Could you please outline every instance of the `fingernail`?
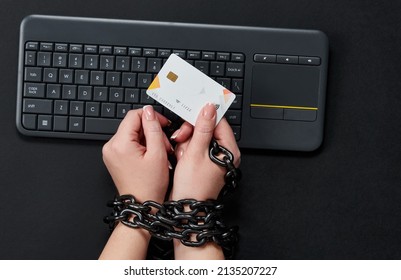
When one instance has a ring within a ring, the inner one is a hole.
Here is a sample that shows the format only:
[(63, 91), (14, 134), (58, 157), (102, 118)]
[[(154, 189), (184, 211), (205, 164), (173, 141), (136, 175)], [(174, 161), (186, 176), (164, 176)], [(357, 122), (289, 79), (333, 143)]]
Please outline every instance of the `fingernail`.
[(204, 106), (203, 111), (203, 117), (204, 117), (211, 120), (216, 117), (216, 110), (215, 105), (211, 103), (208, 103)]
[(173, 147), (174, 146), (170, 146), (171, 152), (174, 153), (175, 151)]
[(168, 160), (168, 167), (171, 171), (173, 168), (170, 162)]
[(176, 130), (170, 138), (172, 140), (173, 140), (178, 136), (181, 131), (179, 128), (178, 130)]
[(150, 121), (155, 119), (155, 113), (153, 107), (149, 105), (147, 105), (143, 107), (144, 113), (145, 111), (145, 116), (146, 120), (149, 120)]

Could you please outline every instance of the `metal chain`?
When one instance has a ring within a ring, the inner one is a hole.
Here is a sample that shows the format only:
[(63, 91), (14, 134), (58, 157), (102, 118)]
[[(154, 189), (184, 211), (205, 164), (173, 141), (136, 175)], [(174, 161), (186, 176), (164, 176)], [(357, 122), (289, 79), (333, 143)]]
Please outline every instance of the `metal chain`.
[(141, 204), (137, 202), (133, 196), (129, 195), (125, 195), (114, 198), (115, 200), (108, 202), (108, 206), (113, 208), (113, 212), (103, 220), (109, 224), (111, 230), (113, 230), (116, 222), (120, 222), (129, 227), (134, 228), (142, 228), (150, 232), (150, 234), (158, 239), (165, 240), (172, 240), (172, 238), (179, 239), (183, 245), (194, 247), (201, 246), (210, 241), (214, 242), (218, 245), (222, 247), (227, 258), (232, 258), (237, 240), (238, 227), (229, 227), (224, 224), (221, 219), (221, 214), (223, 206), (215, 200), (198, 201), (193, 199), (186, 199), (175, 201), (168, 201), (162, 204), (152, 201), (147, 201)]
[[(233, 192), (237, 187), (240, 180), (242, 176), (240, 169), (236, 168), (234, 164), (234, 157), (232, 153), (228, 149), (224, 147), (219, 145), (215, 139), (212, 139), (210, 145), (209, 156), (212, 161), (218, 165), (226, 168), (227, 172), (225, 176), (225, 184), (223, 188), (220, 193), (220, 197), (225, 195), (229, 192)], [(222, 153), (222, 159), (218, 158)]]
[[(150, 232), (150, 234), (161, 242), (171, 241), (174, 238), (180, 240), (182, 244), (193, 247), (202, 246), (207, 242), (212, 241), (222, 247), (226, 258), (230, 259), (234, 257), (235, 248), (238, 241), (238, 226), (228, 227), (221, 220), (223, 205), (218, 204), (216, 200), (198, 201), (191, 199), (187, 199), (176, 201), (168, 201), (162, 204), (157, 203), (153, 201), (146, 201), (142, 204), (138, 203), (132, 195), (123, 195), (118, 197), (113, 201), (108, 202), (108, 206), (113, 208), (113, 212), (104, 218), (104, 222), (108, 223), (111, 231), (114, 229), (116, 223), (120, 222), (129, 227), (136, 228), (142, 228)], [(227, 169), (225, 176), (225, 184), (220, 193), (219, 198), (230, 192), (234, 191), (237, 187), (242, 175), (239, 169), (235, 167), (233, 154), (227, 149), (219, 144), (215, 139), (212, 139), (209, 152), (209, 157), (214, 163)], [(150, 248), (154, 258), (159, 258), (163, 259), (172, 256), (172, 250), (167, 250), (164, 248), (166, 244), (151, 242)]]

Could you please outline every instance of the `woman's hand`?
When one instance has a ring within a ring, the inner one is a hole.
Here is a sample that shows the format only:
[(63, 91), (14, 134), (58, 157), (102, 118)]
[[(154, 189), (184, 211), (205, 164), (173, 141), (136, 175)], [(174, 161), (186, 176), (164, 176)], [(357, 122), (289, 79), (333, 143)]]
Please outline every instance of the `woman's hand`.
[(162, 203), (164, 200), (169, 180), (169, 163), (167, 157), (167, 153), (172, 153), (173, 150), (167, 138), (162, 130), (162, 126), (168, 125), (169, 121), (161, 115), (155, 112), (152, 106), (146, 106), (142, 109), (134, 110), (129, 111), (125, 118), (121, 123), (116, 134), (103, 146), (103, 160), (108, 170), (111, 175), (120, 195), (127, 194), (131, 194), (140, 202), (151, 200)]
[(176, 156), (178, 161), (175, 172), (173, 190), (170, 198), (174, 200), (189, 198), (200, 200), (212, 199), (216, 199), (225, 183), (224, 178), (227, 170), (211, 161), (209, 157), (209, 148), (212, 138), (215, 138), (218, 143), (226, 148), (234, 154), (234, 164), (237, 168), (240, 163), (240, 153), (234, 135), (230, 126), (224, 118), (220, 122), (216, 127), (216, 110), (214, 104), (208, 104), (201, 110), (194, 128), (189, 123), (185, 123), (173, 134), (172, 138), (178, 143), (176, 147)]

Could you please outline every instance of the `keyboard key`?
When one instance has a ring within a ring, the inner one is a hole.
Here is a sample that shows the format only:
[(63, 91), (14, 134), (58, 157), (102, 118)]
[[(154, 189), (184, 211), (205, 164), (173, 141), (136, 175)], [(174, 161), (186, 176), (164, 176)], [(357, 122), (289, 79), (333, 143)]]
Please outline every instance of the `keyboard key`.
[(70, 52), (75, 53), (82, 53), (83, 51), (83, 46), (79, 44), (70, 44), (70, 49), (69, 47)]
[(25, 46), (25, 49), (28, 50), (38, 50), (38, 42), (27, 42)]
[(238, 95), (237, 93), (236, 97), (230, 107), (230, 109), (240, 109), (238, 110), (242, 109), (242, 95)]
[(98, 62), (99, 56), (97, 55), (85, 55), (84, 62), (84, 68), (89, 69), (98, 69)]
[(50, 115), (39, 115), (38, 118), (38, 130), (48, 131), (52, 130), (52, 116)]
[(201, 54), (200, 51), (188, 51), (188, 55), (187, 58), (190, 59), (196, 60), (201, 58)]
[(114, 134), (117, 130), (121, 122), (121, 119), (111, 119), (91, 118), (86, 118), (85, 123), (85, 132), (89, 133), (108, 134)]
[(102, 117), (106, 117), (113, 118), (115, 115), (115, 104), (113, 103), (102, 103), (101, 108), (101, 115)]
[(226, 75), (229, 77), (243, 77), (244, 75), (244, 64), (240, 63), (234, 63), (228, 62), (230, 63), (226, 63)]
[(139, 89), (126, 89), (125, 92), (125, 97), (124, 102), (131, 103), (139, 103)]
[(82, 117), (70, 117), (69, 120), (69, 131), (72, 132), (83, 132), (84, 129), (83, 128), (84, 121)]
[(32, 97), (43, 98), (45, 95), (45, 84), (43, 83), (25, 83), (24, 86), (24, 96), (27, 97)]
[(232, 53), (231, 56), (231, 61), (239, 62), (243, 62), (245, 59), (245, 58), (244, 54), (238, 53)]
[(31, 130), (36, 130), (37, 116), (38, 115), (32, 114), (23, 114), (22, 119), (22, 124), (24, 128)]
[(231, 79), (229, 78), (218, 78), (217, 77), (216, 82), (220, 84), (224, 87), (228, 89), (230, 89), (231, 85)]
[(156, 58), (150, 58), (149, 57), (148, 62), (147, 72), (154, 73), (158, 73), (160, 70), (162, 66), (162, 59)]
[(108, 99), (108, 88), (106, 87), (94, 87), (93, 96), (94, 94), (94, 101), (107, 101)]
[(127, 48), (125, 47), (114, 47), (114, 54), (117, 55), (127, 55)]
[(89, 71), (87, 70), (76, 70), (75, 73), (75, 83), (78, 84), (88, 84), (89, 80)]
[(59, 99), (61, 96), (61, 85), (55, 84), (48, 84), (47, 86), (46, 97), (48, 98), (55, 99)]
[(120, 86), (120, 73), (118, 72), (107, 72), (106, 75), (106, 85), (109, 86)]
[(225, 64), (224, 62), (220, 62), (212, 61), (210, 65), (210, 75), (213, 76), (224, 76)]
[(171, 50), (165, 49), (160, 49), (158, 50), (158, 54), (157, 56), (161, 58), (168, 58), (170, 56), (171, 52)]
[(143, 56), (146, 57), (156, 57), (156, 49), (150, 48), (144, 48), (143, 51)]
[(320, 57), (306, 57), (300, 56), (299, 59), (299, 64), (306, 65), (320, 65)]
[(214, 52), (208, 52), (204, 51), (203, 53), (202, 51), (202, 59), (207, 60), (215, 60), (216, 53)]
[(139, 73), (138, 76), (138, 87), (141, 88), (148, 88), (152, 81), (152, 75), (150, 74)]
[(222, 61), (229, 61), (230, 59), (230, 53), (226, 53), (218, 52), (216, 58), (217, 60)]
[(43, 81), (45, 82), (52, 83), (56, 83), (58, 80), (58, 70), (54, 68), (45, 68), (44, 70), (43, 77)]
[[(161, 105), (154, 105), (153, 107), (155, 111), (161, 114), (163, 113), (163, 106)], [(159, 103), (155, 102), (157, 103), (155, 104), (161, 104)]]
[(239, 141), (241, 137), (241, 127), (239, 126), (233, 126), (230, 128), (232, 128), (234, 136), (235, 136), (236, 141)]
[(298, 56), (289, 56), (281, 55), (277, 55), (277, 63), (292, 64), (298, 64)]
[(207, 61), (195, 61), (195, 62), (194, 66), (199, 70), (207, 75), (209, 75), (209, 62)]
[(53, 130), (56, 131), (60, 131), (64, 132), (68, 130), (68, 117), (66, 116), (55, 116), (54, 119), (54, 125)]
[(225, 115), (226, 118), (229, 124), (236, 125), (240, 125), (241, 123), (241, 111), (237, 110), (228, 110)]
[(37, 66), (51, 66), (51, 53), (49, 52), (38, 52), (37, 57)]
[(65, 99), (73, 100), (76, 99), (76, 88), (78, 88), (74, 85), (63, 85), (62, 88), (62, 98)]
[(100, 46), (99, 49), (99, 53), (102, 54), (112, 54), (112, 47), (110, 46)]
[(103, 70), (114, 70), (114, 57), (112, 56), (100, 56), (100, 69)]
[(58, 52), (68, 52), (68, 44), (60, 43), (56, 43), (55, 46), (55, 51)]
[(87, 102), (86, 105), (85, 115), (87, 116), (91, 116), (96, 117), (100, 115), (100, 103), (98, 102)]
[(180, 57), (180, 58), (185, 59), (186, 59), (186, 51), (184, 50), (173, 50), (173, 53)]
[(74, 68), (82, 68), (83, 61), (83, 57), (82, 54), (70, 54), (69, 57), (69, 67)]
[(133, 58), (132, 61), (132, 71), (137, 72), (145, 72), (146, 68), (146, 58)]
[(83, 116), (84, 112), (84, 102), (78, 101), (71, 101), (70, 104), (70, 115), (81, 116)]
[(232, 79), (231, 90), (232, 92), (237, 94), (238, 93), (242, 93), (243, 91), (243, 79)]
[(141, 90), (141, 98), (140, 103), (143, 104), (149, 105), (156, 104), (155, 100), (153, 98), (146, 94), (146, 90)]
[(122, 56), (124, 57), (116, 57), (116, 70), (119, 71), (129, 71), (130, 69), (130, 57)]
[(180, 119), (180, 117), (170, 110), (165, 107), (163, 109), (163, 115), (169, 120), (173, 122), (181, 120)]
[(67, 115), (68, 113), (69, 106), (69, 102), (65, 100), (56, 100), (54, 103), (54, 113), (57, 115)]
[(78, 96), (77, 94), (78, 100), (83, 100), (87, 101), (92, 99), (92, 87), (90, 86), (78, 86)]
[(125, 87), (135, 87), (136, 85), (136, 75), (138, 74), (132, 73), (123, 73), (122, 76), (122, 86)]
[(122, 88), (110, 88), (109, 93), (109, 101), (112, 102), (122, 102), (124, 97), (124, 89)]
[(43, 51), (53, 51), (53, 43), (49, 43), (43, 42), (41, 43), (40, 44), (40, 50)]
[(26, 67), (24, 77), (25, 81), (41, 82), (42, 80), (42, 68), (34, 67)]
[(66, 67), (67, 65), (67, 54), (65, 53), (53, 53), (53, 67)]
[(59, 82), (62, 83), (66, 83), (70, 84), (73, 83), (73, 72), (74, 74), (73, 70), (69, 69), (60, 69), (59, 74)]
[(275, 63), (277, 58), (277, 56), (276, 55), (264, 54), (255, 54), (254, 57), (254, 61), (257, 62), (271, 63)]
[(105, 75), (104, 71), (91, 71), (90, 84), (93, 85), (104, 85), (104, 81)]
[(97, 53), (98, 47), (95, 45), (85, 45), (84, 48), (84, 53), (95, 54)]
[(117, 118), (124, 118), (128, 112), (130, 109), (131, 111), (131, 105), (127, 104), (117, 104)]
[(36, 64), (36, 52), (32, 51), (26, 51), (25, 54), (25, 65), (30, 66), (35, 66)]
[(141, 56), (142, 54), (142, 49), (140, 48), (129, 48), (129, 55), (134, 56)]
[(23, 102), (23, 112), (26, 113), (30, 113), (47, 114), (51, 114), (52, 112), (53, 101), (51, 100), (37, 99), (29, 99), (25, 98)]

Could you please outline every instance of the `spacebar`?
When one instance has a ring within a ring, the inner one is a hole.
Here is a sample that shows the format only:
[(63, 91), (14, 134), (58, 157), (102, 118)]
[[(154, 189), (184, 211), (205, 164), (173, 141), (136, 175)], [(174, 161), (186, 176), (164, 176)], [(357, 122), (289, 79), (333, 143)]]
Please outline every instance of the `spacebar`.
[(90, 133), (109, 134), (113, 134), (116, 132), (119, 125), (122, 120), (118, 119), (111, 119), (91, 118), (86, 118), (85, 128), (85, 132)]

